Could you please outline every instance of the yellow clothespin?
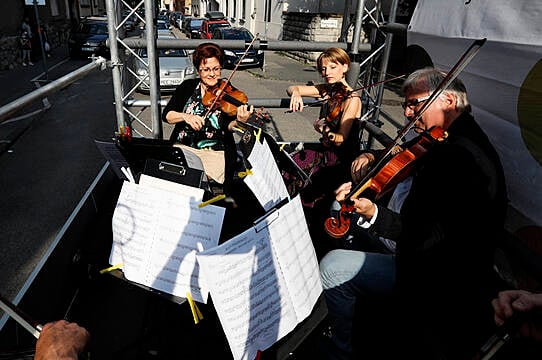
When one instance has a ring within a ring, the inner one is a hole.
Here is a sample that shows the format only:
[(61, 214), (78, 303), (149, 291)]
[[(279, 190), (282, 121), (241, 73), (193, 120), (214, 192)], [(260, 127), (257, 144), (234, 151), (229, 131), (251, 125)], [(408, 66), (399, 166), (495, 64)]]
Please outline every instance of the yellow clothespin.
[(110, 267), (103, 269), (99, 271), (100, 274), (104, 274), (120, 268), (122, 268), (122, 263), (121, 263), (114, 265)]
[(280, 151), (284, 151), (283, 150), (286, 145), (285, 143), (280, 146)]
[(186, 293), (186, 297), (189, 303), (193, 316), (195, 324), (196, 324), (200, 323), (198, 321), (203, 319), (203, 317), (201, 312), (193, 300), (189, 291)]
[(246, 169), (246, 171), (238, 172), (238, 176), (241, 178), (243, 178), (249, 175), (253, 175), (253, 173), (250, 169)]
[(262, 130), (260, 127), (257, 132), (255, 131), (254, 133), (256, 137), (256, 140), (259, 141), (260, 141), (260, 138)]
[(242, 134), (246, 133), (245, 132), (245, 130), (239, 127), (235, 126), (233, 126), (232, 129), (233, 130), (238, 132)]
[(224, 194), (220, 194), (222, 195), (218, 195), (210, 199), (199, 204), (198, 205), (199, 208), (206, 206), (213, 203), (221, 200), (225, 198), (227, 196)]

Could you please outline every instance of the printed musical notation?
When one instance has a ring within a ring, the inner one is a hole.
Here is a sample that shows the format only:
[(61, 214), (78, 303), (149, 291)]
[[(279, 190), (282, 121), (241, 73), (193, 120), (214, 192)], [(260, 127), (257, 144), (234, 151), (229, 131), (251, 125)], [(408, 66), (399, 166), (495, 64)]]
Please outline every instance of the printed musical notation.
[(300, 199), (296, 197), (264, 218), (259, 224), (218, 246), (201, 252), (196, 255), (203, 276), (206, 280), (212, 297), (235, 360), (254, 359), (258, 351), (266, 349), (294, 329), (297, 324), (309, 316), (322, 290), (316, 255), (309, 234)]
[(264, 209), (268, 211), (273, 207), (277, 205), (280, 201), (289, 197), (288, 191), (269, 146), (264, 138), (262, 143), (256, 140), (248, 159), (252, 166), (251, 170), (252, 174), (245, 177), (244, 181), (254, 194)]
[(210, 205), (203, 208), (197, 207), (201, 200), (198, 189), (192, 194), (180, 191), (173, 191), (153, 186), (144, 181), (145, 184), (124, 183), (113, 215), (113, 245), (110, 257), (110, 264), (122, 264), (124, 275), (128, 280), (180, 297), (185, 297), (187, 292), (191, 293), (193, 300), (207, 303), (208, 290), (203, 280), (198, 277), (199, 267), (195, 258), (197, 251), (214, 247), (218, 244), (225, 209)]

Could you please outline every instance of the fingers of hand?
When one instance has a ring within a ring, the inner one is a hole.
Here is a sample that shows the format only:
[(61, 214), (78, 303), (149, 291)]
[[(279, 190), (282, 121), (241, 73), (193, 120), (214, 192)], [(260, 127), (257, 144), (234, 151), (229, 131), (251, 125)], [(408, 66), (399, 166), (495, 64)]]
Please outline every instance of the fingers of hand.
[(290, 103), (290, 110), (294, 112), (298, 111), (302, 111), (303, 107), (303, 102), (301, 97), (300, 96), (292, 95)]
[(194, 129), (196, 130), (200, 130), (202, 128), (203, 124), (203, 120), (200, 116), (194, 115), (190, 115), (187, 120), (188, 124)]

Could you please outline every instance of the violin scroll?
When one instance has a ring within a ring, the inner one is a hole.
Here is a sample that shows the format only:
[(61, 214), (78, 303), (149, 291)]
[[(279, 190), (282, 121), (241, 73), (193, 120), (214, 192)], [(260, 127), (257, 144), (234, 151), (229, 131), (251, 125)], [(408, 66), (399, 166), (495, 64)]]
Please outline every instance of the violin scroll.
[(329, 236), (334, 238), (339, 239), (345, 236), (349, 229), (350, 225), (350, 221), (351, 215), (354, 211), (353, 206), (348, 207), (343, 204), (337, 218), (333, 217), (330, 217), (325, 220), (324, 225), (325, 229)]

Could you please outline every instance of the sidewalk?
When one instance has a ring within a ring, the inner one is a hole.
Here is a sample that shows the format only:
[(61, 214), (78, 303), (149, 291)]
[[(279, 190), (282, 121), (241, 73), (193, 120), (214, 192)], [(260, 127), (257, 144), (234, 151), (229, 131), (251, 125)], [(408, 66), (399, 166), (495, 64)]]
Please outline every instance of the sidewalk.
[(265, 51), (265, 63), (263, 68), (250, 68), (245, 70), (254, 76), (272, 80), (287, 80), (298, 83), (308, 83), (321, 78), (316, 68), (316, 64), (306, 64), (289, 57), (285, 54), (279, 51)]

